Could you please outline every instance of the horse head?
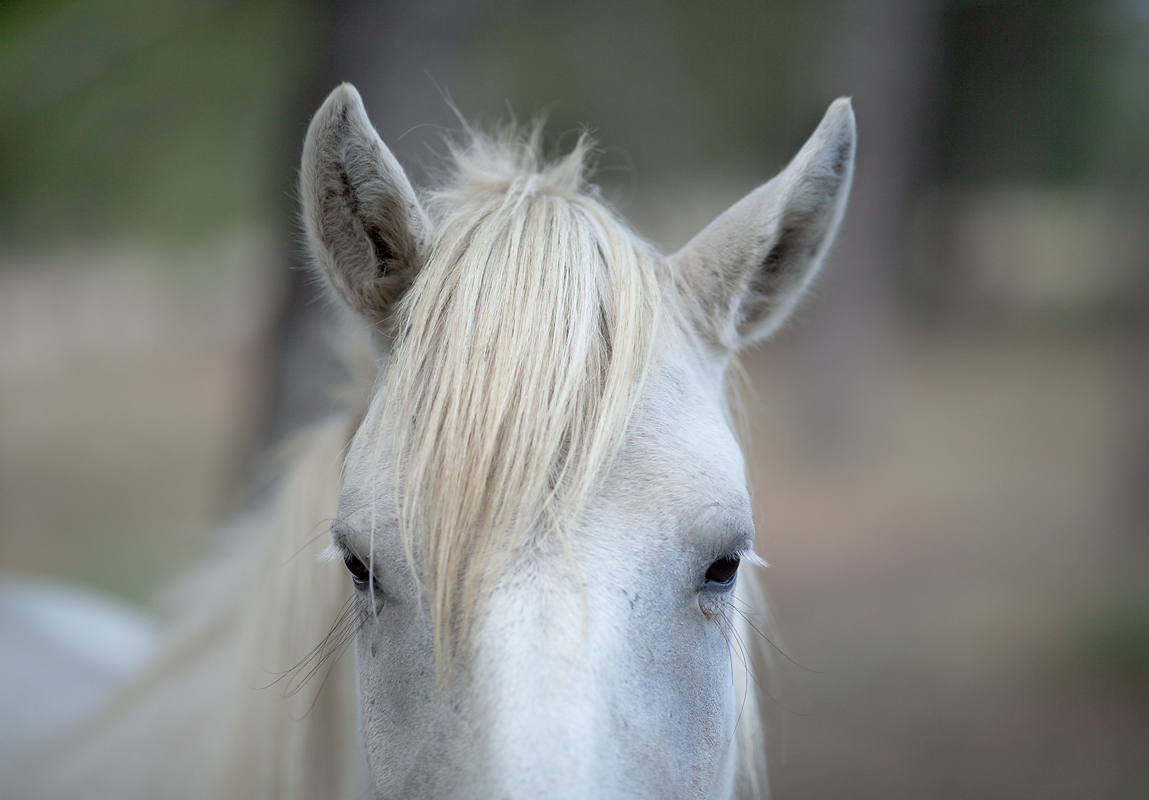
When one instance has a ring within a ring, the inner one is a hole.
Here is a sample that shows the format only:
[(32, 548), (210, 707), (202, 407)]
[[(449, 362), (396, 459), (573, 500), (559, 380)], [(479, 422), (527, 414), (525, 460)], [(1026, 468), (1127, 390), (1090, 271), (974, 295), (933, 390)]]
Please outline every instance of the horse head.
[(361, 722), (372, 784), (377, 797), (604, 798), (725, 797), (762, 790), (759, 722), (747, 648), (756, 636), (746, 612), (752, 605), (753, 520), (742, 455), (727, 408), (728, 372), (738, 352), (779, 328), (819, 268), (841, 219), (852, 175), (856, 131), (849, 101), (835, 101), (806, 145), (780, 174), (726, 211), (673, 256), (664, 257), (634, 235), (585, 181), (586, 141), (558, 162), (542, 163), (531, 134), (472, 135), (452, 147), (452, 169), (437, 189), (419, 194), (375, 131), (354, 88), (345, 84), (331, 93), (308, 129), (301, 179), (304, 219), (315, 263), (335, 298), (372, 332), (378, 369), (375, 393), (347, 453), (331, 553), (345, 562), (354, 587)]

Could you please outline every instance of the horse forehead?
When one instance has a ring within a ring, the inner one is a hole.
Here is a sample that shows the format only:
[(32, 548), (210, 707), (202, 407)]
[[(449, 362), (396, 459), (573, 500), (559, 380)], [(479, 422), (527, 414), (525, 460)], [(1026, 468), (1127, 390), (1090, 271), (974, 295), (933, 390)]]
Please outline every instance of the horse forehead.
[[(613, 463), (607, 486), (617, 486), (649, 501), (650, 495), (673, 490), (693, 505), (696, 499), (741, 510), (749, 507), (742, 450), (731, 428), (721, 373), (676, 339), (660, 354), (646, 380)], [(387, 501), (396, 499), (387, 489), (394, 486), (392, 439), (387, 433), (395, 422), (379, 404), (374, 403), (352, 441), (345, 461), (342, 500), (346, 510), (369, 507), (378, 513), (380, 500), (392, 512)]]
[(715, 483), (726, 483), (737, 489), (744, 489), (744, 463), (741, 448), (732, 430), (722, 384), (691, 364), (666, 360), (654, 371), (637, 406), (620, 454), (625, 461), (644, 473), (656, 472), (673, 478), (710, 476)]

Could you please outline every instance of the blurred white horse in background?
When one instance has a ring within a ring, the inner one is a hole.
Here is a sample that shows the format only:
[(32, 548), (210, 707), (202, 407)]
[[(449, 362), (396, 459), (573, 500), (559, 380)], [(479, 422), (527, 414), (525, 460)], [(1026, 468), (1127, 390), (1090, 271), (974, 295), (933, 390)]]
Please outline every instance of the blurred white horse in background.
[(181, 590), (175, 622), (149, 649), (139, 627), (73, 600), (9, 587), (3, 613), (1, 796), (111, 798), (697, 798), (758, 797), (767, 794), (758, 693), (766, 682), (761, 606), (750, 570), (754, 530), (743, 459), (728, 413), (728, 373), (739, 350), (777, 329), (822, 263), (841, 218), (852, 175), (856, 131), (848, 100), (835, 101), (809, 141), (781, 174), (739, 202), (668, 259), (634, 236), (585, 181), (586, 140), (553, 164), (540, 161), (537, 134), (470, 135), (452, 147), (451, 168), (438, 187), (419, 196), (369, 122), (356, 90), (345, 84), (331, 94), (311, 123), (303, 157), (301, 188), (307, 234), (320, 275), (371, 336), (377, 376), (359, 408), (304, 435), (272, 507), (244, 522), (233, 551)]

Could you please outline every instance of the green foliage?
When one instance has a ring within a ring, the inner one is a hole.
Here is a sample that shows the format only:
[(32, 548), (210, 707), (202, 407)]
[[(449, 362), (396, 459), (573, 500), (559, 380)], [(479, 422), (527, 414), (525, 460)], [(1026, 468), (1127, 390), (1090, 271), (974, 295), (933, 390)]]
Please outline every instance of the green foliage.
[[(111, 237), (127, 231), (195, 232), (280, 212), (288, 182), (288, 145), (303, 136), (288, 110), (315, 66), (317, 4), (290, 0), (9, 0), (0, 4), (0, 238), (8, 244), (55, 238)], [(476, 3), (475, 24), (450, 44), (459, 68), (429, 62), (425, 69), (458, 101), (464, 117), (506, 116), (504, 101), (521, 116), (551, 108), (549, 131), (560, 136), (589, 123), (610, 148), (602, 160), (604, 181), (704, 171), (767, 174), (791, 155), (834, 96), (858, 93), (853, 76), (834, 73), (834, 51), (848, 45), (847, 5), (831, 0), (726, 0), (715, 5), (682, 0), (588, 0), (578, 3), (491, 0)], [(1140, 189), (1149, 179), (1149, 19), (1132, 3), (1070, 0), (1036, 4), (1013, 0), (941, 4), (937, 79), (929, 89), (923, 156), (933, 173), (924, 179), (963, 184), (1098, 182)], [(320, 43), (332, 49), (363, 46), (345, 38)], [(356, 56), (342, 63), (380, 64), (383, 60)]]
[(0, 175), (0, 236), (15, 242), (146, 230), (190, 233), (259, 216), (266, 199), (268, 169), (278, 161), (267, 148), (305, 63), (292, 58), (307, 18), (300, 5), (284, 1), (217, 2), (212, 0), (76, 0), (72, 2), (6, 4), (0, 14), (0, 104), (6, 111), (0, 119), (0, 148), (6, 163)]
[(1110, 606), (1084, 622), (1075, 633), (1075, 654), (1089, 681), (1111, 690), (1126, 690), (1149, 699), (1149, 596), (1142, 590), (1138, 592), (1126, 592), (1118, 596)]
[(1039, 3), (1016, 0), (952, 4), (941, 17), (942, 80), (937, 88), (937, 154), (940, 179), (965, 183), (1036, 182), (1063, 185), (1078, 182), (1100, 182), (1142, 186), (1149, 177), (1149, 156), (1143, 144), (1149, 134), (1149, 52), (1149, 20), (1130, 3), (1067, 0)]

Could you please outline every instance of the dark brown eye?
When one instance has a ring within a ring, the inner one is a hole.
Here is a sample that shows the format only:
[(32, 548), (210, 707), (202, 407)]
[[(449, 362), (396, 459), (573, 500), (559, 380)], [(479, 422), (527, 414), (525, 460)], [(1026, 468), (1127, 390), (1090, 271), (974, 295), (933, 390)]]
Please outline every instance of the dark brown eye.
[(731, 584), (736, 576), (740, 561), (738, 556), (728, 556), (717, 559), (710, 565), (705, 575), (706, 581), (721, 586)]
[(365, 589), (371, 580), (371, 575), (368, 566), (355, 556), (349, 552), (345, 552), (344, 557), (344, 561), (347, 568), (351, 575), (353, 581), (357, 588), (361, 589)]

